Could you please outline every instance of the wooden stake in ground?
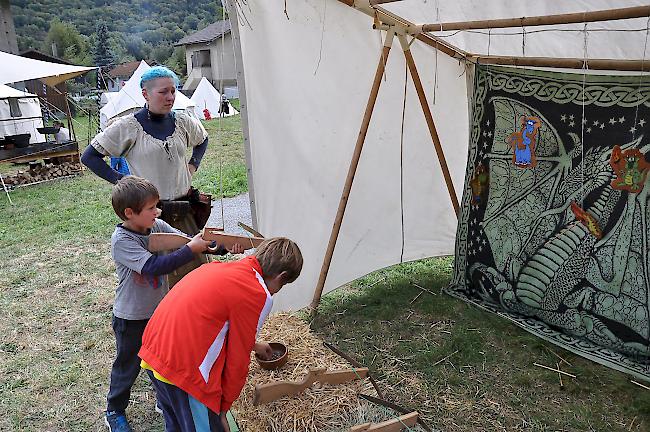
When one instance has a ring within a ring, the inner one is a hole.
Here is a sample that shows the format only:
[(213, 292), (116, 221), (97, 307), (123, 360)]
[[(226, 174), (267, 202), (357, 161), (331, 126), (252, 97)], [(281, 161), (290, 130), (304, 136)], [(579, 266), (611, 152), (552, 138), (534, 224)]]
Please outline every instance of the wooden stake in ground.
[(388, 30), (379, 61), (359, 133), (340, 200), (337, 212), (322, 265), (319, 277), (312, 302), (310, 306), (312, 310), (312, 317), (316, 313), (330, 266), (335, 246), (337, 241), (352, 185), (360, 158), (374, 107), (377, 99), (378, 93), (385, 67), (395, 34), (395, 30), (392, 28)]

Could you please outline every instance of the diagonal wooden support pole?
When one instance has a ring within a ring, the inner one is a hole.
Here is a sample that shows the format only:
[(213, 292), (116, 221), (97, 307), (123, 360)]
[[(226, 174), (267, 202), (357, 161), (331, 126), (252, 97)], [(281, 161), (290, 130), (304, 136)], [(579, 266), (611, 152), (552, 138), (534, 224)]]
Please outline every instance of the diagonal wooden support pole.
[(417, 68), (405, 36), (398, 35), (406, 60), (407, 64), (415, 86), (422, 108), (434, 145), (453, 207), (457, 217), (459, 214), (459, 202), (453, 184), (446, 160), (437, 132), (435, 125), (417, 69)]
[(396, 31), (392, 28), (388, 30), (377, 68), (373, 83), (357, 140), (350, 165), (344, 187), (331, 233), (312, 302), (310, 306), (312, 311), (312, 316), (314, 316), (320, 301), (339, 233), (346, 208), (348, 199), (368, 129), (372, 114), (377, 98), (379, 89), (392, 43)]
[(4, 192), (5, 192), (10, 204), (13, 205), (12, 199), (11, 199), (8, 188), (7, 187), (1, 174), (0, 175), (0, 181), (1, 181)]

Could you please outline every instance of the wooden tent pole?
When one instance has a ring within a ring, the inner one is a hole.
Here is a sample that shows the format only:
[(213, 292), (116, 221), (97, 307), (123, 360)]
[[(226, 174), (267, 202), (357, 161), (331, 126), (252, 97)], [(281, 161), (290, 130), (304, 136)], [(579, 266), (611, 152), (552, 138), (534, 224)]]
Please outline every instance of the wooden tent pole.
[(426, 120), (442, 171), (451, 201), (453, 207), (457, 217), (459, 214), (459, 202), (453, 184), (444, 153), (435, 125), (422, 83), (419, 76), (416, 65), (405, 36), (398, 35), (414, 85)]
[(392, 43), (394, 38), (395, 32), (394, 27), (388, 30), (379, 60), (371, 90), (358, 136), (342, 193), (326, 251), (315, 291), (311, 305), (312, 313), (312, 317), (316, 312), (320, 301), (341, 226), (348, 200), (366, 136), (375, 104), (377, 99), (379, 89)]
[(580, 58), (566, 58), (532, 57), (500, 56), (483, 56), (475, 54), (468, 54), (468, 60), (480, 64), (510, 65), (519, 66), (548, 67), (559, 68), (582, 69), (586, 66), (587, 69), (594, 70), (642, 71), (646, 71), (650, 70), (650, 62), (641, 60), (588, 59)]
[(422, 32), (431, 32), (460, 30), (525, 27), (568, 24), (628, 19), (646, 17), (650, 16), (650, 5), (596, 11), (540, 16), (474, 21), (427, 24), (420, 25)]

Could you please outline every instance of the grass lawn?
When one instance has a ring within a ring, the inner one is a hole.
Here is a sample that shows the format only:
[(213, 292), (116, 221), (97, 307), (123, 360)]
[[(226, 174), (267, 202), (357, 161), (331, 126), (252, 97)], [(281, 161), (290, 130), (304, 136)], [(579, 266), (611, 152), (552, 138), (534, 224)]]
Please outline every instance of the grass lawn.
[[(424, 260), (378, 271), (324, 297), (318, 317), (310, 325), (324, 339), (335, 343), (369, 367), (390, 400), (419, 409), (431, 424), (444, 431), (646, 431), (650, 429), (650, 392), (630, 384), (626, 376), (577, 357), (533, 337), (508, 322), (439, 293), (450, 280), (452, 262), (450, 258)], [(114, 348), (110, 319), (115, 283), (114, 268), (110, 258), (109, 237), (117, 220), (109, 204), (110, 185), (88, 173), (80, 177), (17, 189), (11, 194), (15, 204), (11, 206), (3, 195), (0, 199), (0, 308), (3, 316), (0, 326), (0, 431), (87, 431), (104, 430), (102, 415)], [(224, 196), (232, 196), (247, 190), (246, 173), (239, 116), (206, 123), (211, 144), (194, 183), (218, 196), (220, 188), (219, 168), (222, 164)], [(134, 389), (128, 414), (136, 431), (163, 431), (162, 419), (154, 410), (154, 396), (150, 384), (141, 376)], [(554, 367), (559, 360), (556, 354), (570, 362), (561, 369), (578, 375), (577, 379), (564, 378), (564, 390), (560, 390), (558, 375), (533, 366), (534, 361)], [(430, 291), (422, 294), (416, 284)]]

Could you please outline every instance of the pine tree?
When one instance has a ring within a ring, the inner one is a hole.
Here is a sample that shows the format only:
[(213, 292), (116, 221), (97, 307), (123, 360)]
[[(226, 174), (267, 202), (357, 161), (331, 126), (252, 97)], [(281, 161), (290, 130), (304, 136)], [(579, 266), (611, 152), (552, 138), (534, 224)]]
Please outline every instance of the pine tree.
[(96, 65), (101, 67), (113, 64), (114, 62), (114, 58), (110, 46), (108, 38), (109, 38), (108, 29), (106, 23), (100, 22), (97, 27), (96, 36), (96, 44), (93, 53), (93, 57)]

